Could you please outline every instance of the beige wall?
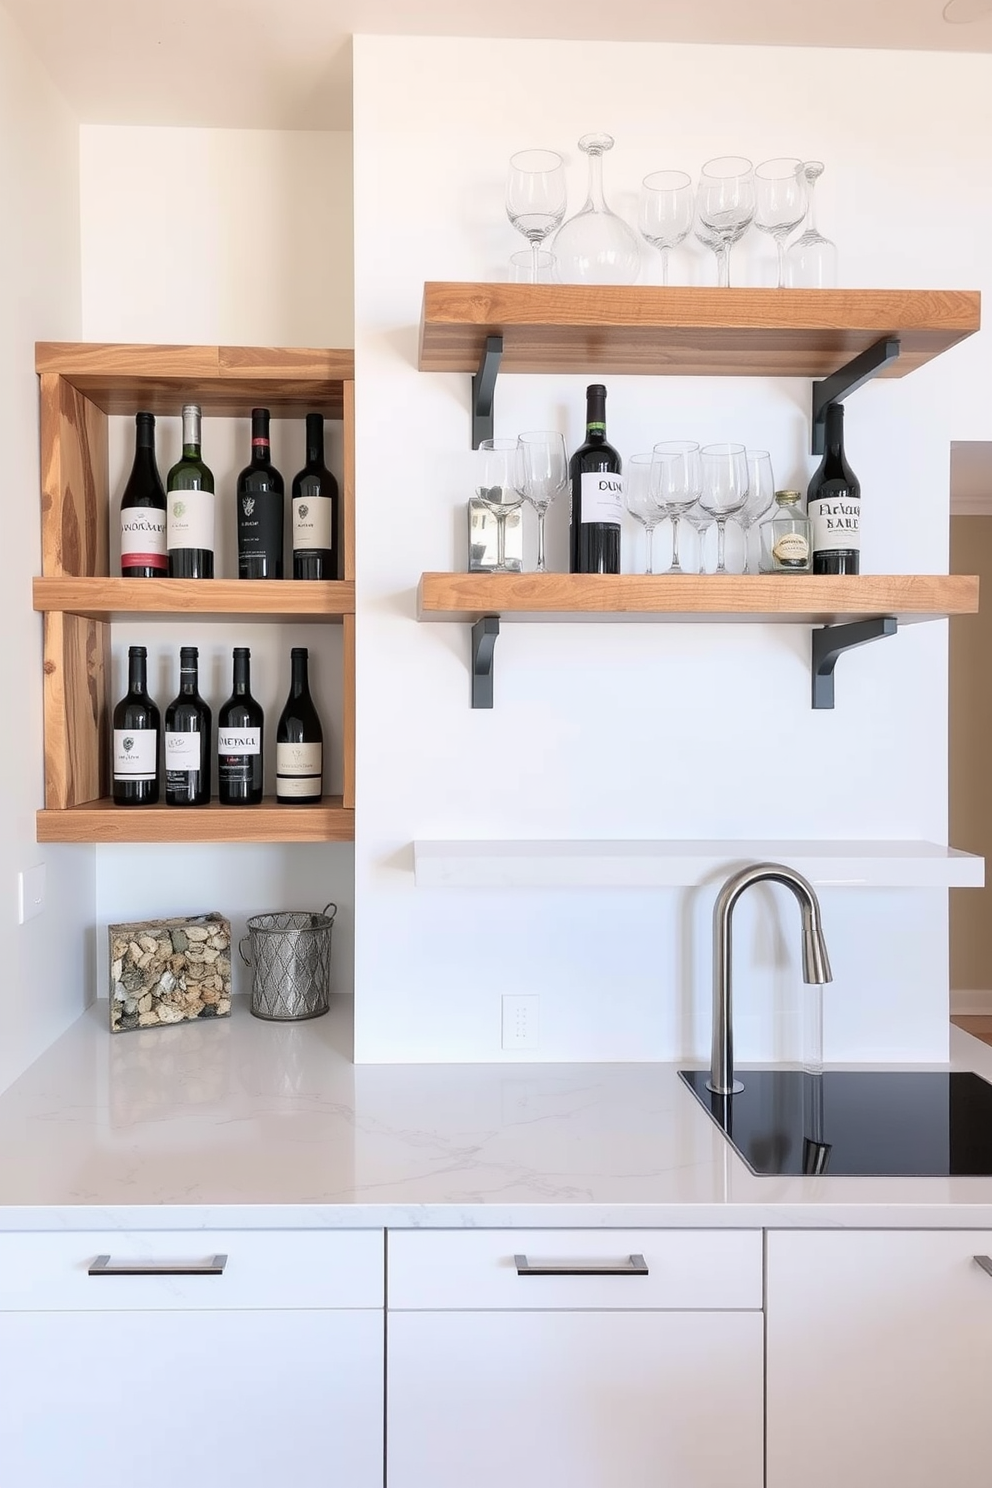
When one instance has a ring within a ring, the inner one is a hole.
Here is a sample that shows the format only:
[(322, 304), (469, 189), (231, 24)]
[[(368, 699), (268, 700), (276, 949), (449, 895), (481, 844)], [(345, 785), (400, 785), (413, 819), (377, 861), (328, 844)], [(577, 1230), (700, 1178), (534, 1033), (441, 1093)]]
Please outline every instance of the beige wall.
[[(981, 614), (950, 621), (949, 712), (949, 839), (955, 847), (992, 858), (992, 610), (987, 598), (992, 592), (992, 517), (958, 516), (951, 518), (950, 571), (981, 576), (983, 605)], [(952, 991), (992, 990), (992, 882), (983, 890), (961, 889), (950, 892), (950, 984)]]

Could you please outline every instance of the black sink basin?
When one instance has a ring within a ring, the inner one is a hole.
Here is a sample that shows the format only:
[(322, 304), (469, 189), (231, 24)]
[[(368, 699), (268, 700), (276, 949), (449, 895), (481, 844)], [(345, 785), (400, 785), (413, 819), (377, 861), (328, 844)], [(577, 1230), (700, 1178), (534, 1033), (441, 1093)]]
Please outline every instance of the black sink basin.
[(733, 1096), (719, 1096), (706, 1089), (708, 1070), (682, 1070), (680, 1076), (755, 1175), (912, 1176), (992, 1176), (992, 1085), (973, 1073), (934, 1071), (829, 1071), (817, 1076), (790, 1069), (737, 1070), (745, 1089)]

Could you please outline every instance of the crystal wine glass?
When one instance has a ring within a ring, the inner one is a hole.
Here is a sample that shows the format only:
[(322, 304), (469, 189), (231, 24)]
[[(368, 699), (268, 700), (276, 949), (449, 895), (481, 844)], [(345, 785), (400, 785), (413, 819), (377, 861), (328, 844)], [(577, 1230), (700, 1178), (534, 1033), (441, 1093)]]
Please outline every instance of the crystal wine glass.
[(690, 441), (669, 441), (656, 444), (653, 451), (655, 469), (653, 482), (656, 499), (663, 512), (670, 518), (672, 525), (672, 561), (666, 573), (676, 574), (685, 572), (680, 563), (679, 546), (680, 519), (698, 502), (701, 488), (701, 472), (698, 443)]
[(750, 161), (742, 157), (722, 157), (708, 162), (702, 168), (696, 196), (696, 216), (705, 236), (699, 232), (700, 240), (713, 247), (717, 257), (719, 286), (730, 287), (729, 258), (731, 247), (739, 241), (753, 221), (755, 210), (754, 172)]
[(838, 275), (838, 259), (836, 245), (817, 230), (814, 200), (814, 186), (826, 167), (819, 161), (807, 161), (804, 166), (808, 204), (806, 229), (789, 247), (786, 254), (786, 269), (789, 286), (796, 288), (836, 288)]
[(748, 471), (745, 446), (733, 443), (707, 445), (701, 450), (702, 486), (699, 504), (710, 512), (714, 518), (718, 529), (717, 574), (726, 574), (725, 549), (726, 525), (728, 518), (737, 514), (745, 504), (748, 494)]
[(705, 534), (714, 524), (714, 518), (711, 512), (705, 509), (698, 500), (696, 504), (688, 509), (685, 515), (689, 523), (696, 532), (698, 545), (698, 573), (701, 575), (706, 573), (705, 558)]
[(691, 178), (684, 172), (676, 170), (662, 170), (651, 173), (643, 179), (639, 203), (639, 228), (642, 236), (660, 252), (662, 264), (662, 284), (667, 286), (669, 282), (669, 252), (684, 240), (692, 228), (694, 207)]
[(798, 158), (776, 158), (762, 163), (755, 169), (755, 184), (756, 206), (754, 221), (757, 228), (773, 237), (777, 249), (778, 269), (777, 288), (785, 287), (785, 240), (802, 222), (806, 214), (808, 195), (803, 163)]
[(534, 431), (520, 434), (518, 438), (519, 454), (517, 464), (517, 476), (520, 492), (537, 513), (538, 531), (538, 547), (536, 572), (547, 573), (545, 558), (545, 518), (549, 505), (568, 485), (568, 466), (564, 438), (558, 431)]
[(655, 530), (666, 514), (657, 502), (654, 485), (655, 467), (653, 452), (631, 455), (626, 462), (626, 471), (624, 483), (624, 496), (627, 512), (645, 528), (646, 540), (646, 559), (645, 574), (653, 575), (653, 539)]
[(744, 550), (744, 562), (743, 573), (748, 574), (750, 570), (748, 540), (750, 531), (773, 506), (775, 494), (775, 483), (769, 451), (759, 450), (747, 450), (748, 486), (748, 498), (736, 517), (743, 534)]
[(530, 242), (532, 254), (532, 283), (538, 283), (540, 276), (540, 248), (547, 236), (562, 223), (566, 208), (566, 186), (562, 155), (554, 151), (543, 149), (526, 149), (511, 156), (506, 195), (506, 210), (510, 221)]
[(584, 207), (559, 228), (553, 246), (557, 261), (559, 277), (562, 283), (634, 284), (640, 272), (640, 251), (637, 236), (624, 220), (609, 209), (604, 196), (602, 178), (602, 156), (615, 145), (609, 134), (588, 134), (579, 139), (579, 148), (587, 155), (589, 163), (588, 195)]
[(520, 508), (523, 500), (518, 471), (519, 445), (516, 439), (496, 438), (482, 441), (477, 452), (475, 494), (497, 520), (497, 561), (494, 572), (509, 572), (505, 554), (505, 522), (509, 513)]

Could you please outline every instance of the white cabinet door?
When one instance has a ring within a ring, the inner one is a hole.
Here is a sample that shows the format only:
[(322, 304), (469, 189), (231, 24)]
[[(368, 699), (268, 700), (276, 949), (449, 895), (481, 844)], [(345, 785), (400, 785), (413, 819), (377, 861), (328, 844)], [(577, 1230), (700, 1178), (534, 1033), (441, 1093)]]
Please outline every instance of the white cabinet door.
[(988, 1416), (992, 1360), (992, 1280), (973, 1259), (992, 1252), (992, 1232), (861, 1232), (770, 1233), (767, 1274), (767, 1332), (768, 1488), (871, 1488), (898, 1484), (900, 1488), (970, 1488), (991, 1481)]
[(758, 1312), (452, 1312), (391, 1313), (388, 1326), (387, 1481), (389, 1488), (693, 1488), (760, 1488), (763, 1483), (763, 1318)]
[(0, 1316), (0, 1482), (15, 1488), (347, 1488), (382, 1488), (383, 1315), (375, 1311), (172, 1311), (11, 1312)]

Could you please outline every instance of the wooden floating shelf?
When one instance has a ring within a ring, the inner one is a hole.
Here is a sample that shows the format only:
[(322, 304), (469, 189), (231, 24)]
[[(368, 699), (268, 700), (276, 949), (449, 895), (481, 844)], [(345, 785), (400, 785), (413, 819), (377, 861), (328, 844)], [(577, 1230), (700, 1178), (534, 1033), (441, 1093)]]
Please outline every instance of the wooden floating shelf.
[(978, 613), (979, 578), (961, 575), (898, 575), (826, 576), (660, 575), (482, 574), (423, 573), (417, 600), (420, 620), (471, 622), (492, 614), (506, 621), (734, 622), (833, 625), (886, 616), (896, 617), (900, 624)]
[(99, 621), (136, 621), (162, 614), (176, 620), (218, 618), (233, 619), (245, 623), (256, 621), (299, 623), (310, 621), (339, 621), (355, 612), (354, 581), (126, 579), (122, 578), (58, 577), (34, 579), (33, 602), (36, 611), (67, 613)]
[(421, 371), (478, 372), (487, 336), (502, 336), (502, 372), (827, 377), (885, 338), (898, 337), (902, 352), (879, 375), (901, 378), (980, 329), (980, 294), (976, 291), (730, 289), (686, 287), (629, 287), (427, 282), (424, 287), (419, 363)]
[(341, 797), (327, 797), (317, 806), (288, 806), (269, 798), (257, 807), (224, 807), (215, 802), (204, 808), (178, 808), (165, 806), (124, 808), (105, 798), (63, 810), (40, 810), (37, 814), (37, 841), (42, 842), (107, 843), (232, 843), (253, 842), (276, 843), (313, 843), (354, 840), (354, 810), (342, 807)]
[(162, 415), (179, 415), (183, 401), (197, 402), (205, 414), (230, 417), (246, 416), (253, 404), (264, 403), (274, 417), (300, 417), (313, 410), (333, 419), (343, 417), (343, 383), (354, 379), (353, 350), (45, 342), (36, 346), (36, 372), (58, 376), (106, 414), (131, 415), (143, 409)]

